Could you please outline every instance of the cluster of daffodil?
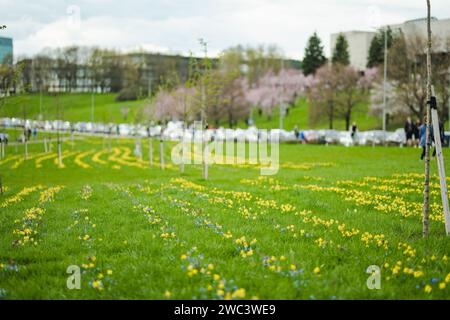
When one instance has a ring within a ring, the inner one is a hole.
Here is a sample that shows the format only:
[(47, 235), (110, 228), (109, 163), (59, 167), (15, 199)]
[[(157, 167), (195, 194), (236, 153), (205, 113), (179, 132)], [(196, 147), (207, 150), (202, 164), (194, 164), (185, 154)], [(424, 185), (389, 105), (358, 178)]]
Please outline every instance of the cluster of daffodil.
[(5, 164), (11, 161), (12, 161), (23, 158), (23, 156), (21, 155), (15, 155), (13, 156), (7, 156), (2, 160), (0, 162), (0, 166)]
[[(221, 236), (225, 239), (232, 239), (232, 233), (229, 231), (225, 232), (222, 225), (212, 222), (209, 217), (209, 214), (203, 212), (195, 209), (192, 204), (185, 201), (181, 201), (173, 198), (172, 202), (180, 209), (184, 212), (191, 216), (195, 218), (195, 222), (196, 226), (203, 226), (210, 229), (215, 233)], [(252, 256), (255, 252), (255, 246), (258, 240), (254, 239), (249, 242), (247, 241), (245, 236), (242, 236), (234, 240), (235, 245), (237, 251), (242, 258), (246, 258)]]
[[(271, 258), (269, 259), (265, 256), (258, 253), (254, 247), (257, 242), (254, 238), (249, 244), (244, 235), (234, 240), (235, 245), (237, 245), (237, 252), (244, 258), (255, 255), (261, 257), (263, 265), (271, 271), (278, 273), (281, 276), (289, 276), (295, 278), (293, 280), (295, 285), (301, 285), (306, 286), (305, 280), (300, 280), (295, 277), (304, 273), (304, 269), (298, 269), (296, 265), (291, 263), (284, 267), (276, 265), (271, 267), (272, 256), (267, 256)], [(222, 230), (223, 227), (208, 220), (206, 220), (207, 225), (212, 229), (215, 229), (217, 234), (221, 234), (226, 239), (231, 239), (233, 235), (229, 231), (225, 233)], [(215, 187), (214, 192), (216, 193), (232, 195), (232, 192), (224, 191), (218, 191)], [(316, 267), (311, 271), (315, 274), (320, 274), (320, 267)], [(248, 192), (245, 196), (245, 200), (250, 200), (253, 198)], [(192, 206), (191, 204), (184, 201), (179, 201), (177, 202)], [(315, 223), (318, 223), (322, 220), (314, 219)], [(198, 190), (201, 189), (194, 185), (193, 187)], [(195, 191), (195, 195), (199, 195), (199, 191)], [(190, 214), (195, 217), (199, 214)], [(285, 261), (284, 256), (280, 261)], [(198, 216), (196, 220), (198, 222), (200, 218)], [(200, 226), (200, 223), (196, 224)]]
[(24, 200), (24, 198), (33, 192), (44, 188), (45, 187), (41, 185), (38, 185), (30, 187), (25, 187), (16, 194), (12, 196), (7, 198), (0, 206), (1, 208), (5, 208), (18, 203)]
[(256, 239), (253, 239), (249, 242), (247, 241), (245, 236), (241, 236), (243, 237), (238, 238), (235, 240), (236, 248), (242, 258), (250, 257), (251, 256), (255, 253), (256, 248), (255, 248), (257, 241)]
[(196, 247), (192, 247), (187, 253), (181, 255), (180, 259), (182, 263), (181, 267), (188, 277), (197, 279), (206, 284), (200, 290), (200, 296), (193, 298), (206, 299), (231, 300), (246, 299), (246, 290), (235, 285), (233, 280), (227, 280), (215, 271), (215, 266), (210, 263), (204, 262), (204, 256), (198, 252)]
[(93, 190), (91, 186), (89, 185), (84, 185), (81, 190), (80, 192), (80, 196), (82, 200), (87, 200), (91, 198), (93, 193)]
[[(303, 220), (304, 223), (307, 223), (311, 221), (314, 225), (324, 225), (328, 227), (332, 225), (337, 225), (337, 229), (344, 238), (350, 238), (357, 235), (362, 232), (354, 227), (349, 230), (346, 229), (345, 224), (338, 224), (338, 221), (332, 219), (328, 220), (323, 220), (313, 216), (312, 218), (305, 217)], [(389, 243), (383, 234), (372, 234), (368, 232), (364, 232), (361, 236), (361, 240), (366, 247), (373, 243), (377, 247), (382, 248), (387, 251), (389, 247)], [(415, 255), (415, 250), (411, 246), (404, 244), (399, 244), (404, 250), (402, 251), (405, 256), (406, 254), (408, 258)], [(323, 246), (323, 244), (331, 244), (328, 241), (321, 238), (315, 240), (315, 243), (320, 246)], [(294, 225), (288, 227), (284, 230), (294, 230)], [(298, 236), (296, 232), (291, 232), (294, 237)], [(361, 185), (365, 185), (369, 182), (362, 182)], [(301, 236), (305, 233), (300, 233)]]
[[(404, 199), (400, 195), (404, 196), (410, 194), (417, 195), (422, 193), (422, 177), (417, 174), (407, 174), (405, 175), (395, 175), (391, 178), (386, 178), (366, 177), (360, 181), (343, 180), (336, 183), (337, 186), (301, 185), (287, 186), (283, 185), (278, 181), (272, 178), (267, 179), (261, 178), (250, 180), (241, 180), (242, 183), (259, 186), (264, 183), (272, 191), (304, 189), (321, 192), (330, 192), (342, 195), (343, 199), (347, 201), (352, 202), (359, 206), (370, 206), (379, 212), (399, 214), (403, 217), (421, 217), (421, 209), (422, 203)], [(439, 202), (431, 204), (430, 220), (443, 223), (442, 206)], [(432, 194), (438, 195), (439, 191), (439, 183), (431, 183), (430, 188)], [(359, 190), (354, 188), (359, 188), (370, 189), (370, 191), (364, 190)], [(372, 191), (384, 193), (382, 194), (373, 194)]]
[(69, 225), (68, 229), (77, 229), (78, 233), (78, 238), (82, 243), (84, 245), (91, 246), (94, 239), (93, 235), (95, 230), (97, 226), (91, 219), (88, 215), (89, 210), (85, 208), (83, 209), (78, 209), (73, 212), (73, 216), (74, 222), (70, 225)]
[(91, 160), (95, 163), (96, 163), (100, 165), (106, 165), (109, 163), (106, 161), (101, 159), (101, 156), (108, 154), (108, 150), (106, 149), (96, 152), (92, 157)]
[[(337, 187), (324, 187), (316, 185), (295, 185), (294, 187), (298, 189), (306, 189), (311, 191), (324, 192), (332, 192), (341, 195), (345, 201), (353, 202), (356, 206), (369, 206), (379, 212), (385, 213), (398, 214), (405, 218), (413, 217), (420, 218), (421, 216), (421, 209), (423, 204), (419, 202), (407, 201), (399, 196), (395, 196), (375, 194), (371, 192)], [(438, 214), (435, 212), (440, 212), (439, 208), (442, 206), (434, 202), (431, 206), (430, 220), (444, 223), (442, 214)]]
[(168, 225), (167, 223), (160, 227), (161, 232), (160, 237), (165, 240), (171, 240), (176, 238), (176, 234), (173, 228)]
[(281, 168), (286, 169), (305, 170), (310, 170), (314, 168), (320, 168), (333, 167), (336, 165), (333, 163), (322, 163), (318, 162), (310, 163), (303, 163), (301, 164), (289, 162), (285, 162), (280, 165)]
[[(25, 162), (25, 158), (23, 156), (19, 156), (17, 159), (10, 168), (11, 169), (15, 169), (19, 168), (19, 166)], [(38, 154), (29, 154), (27, 160), (31, 160), (40, 156), (46, 153), (40, 153)]]
[(53, 202), (56, 195), (58, 193), (65, 187), (62, 186), (54, 186), (56, 187), (51, 187), (41, 192), (39, 196), (39, 202), (41, 205), (49, 202)]
[[(233, 285), (234, 281), (221, 280), (221, 276), (214, 272), (214, 265), (210, 263), (202, 263), (203, 255), (199, 254), (196, 247), (194, 247), (186, 253), (181, 255), (182, 269), (186, 271), (187, 276), (190, 278), (202, 279), (202, 281), (207, 281), (207, 285), (199, 290), (201, 296), (193, 298), (210, 299), (244, 299), (246, 294), (245, 289)], [(140, 212), (144, 211), (144, 215), (151, 224), (162, 224), (168, 228), (170, 223), (156, 214), (152, 208), (139, 203), (133, 208)], [(169, 196), (168, 198), (172, 204), (194, 218), (199, 218), (203, 213), (199, 210), (190, 210), (191, 204), (182, 200), (174, 199)], [(200, 225), (212, 228), (221, 229), (221, 226), (205, 219)], [(167, 289), (164, 294), (164, 298), (171, 299), (172, 293)], [(186, 243), (177, 240), (174, 245), (184, 248)], [(145, 192), (146, 189), (138, 185), (138, 190)], [(132, 197), (131, 191), (127, 189), (126, 195)], [(172, 237), (171, 232), (165, 232), (169, 233), (168, 238)], [(115, 187), (116, 190), (120, 190), (120, 187)], [(136, 202), (135, 198), (132, 202)], [(161, 238), (166, 239), (166, 237)]]
[(15, 224), (19, 225), (15, 230), (14, 228), (13, 233), (17, 238), (13, 242), (13, 246), (19, 246), (32, 245), (36, 246), (38, 243), (38, 232), (40, 226), (42, 222), (43, 216), (45, 213), (45, 209), (41, 208), (30, 208), (25, 211), (22, 219), (15, 220)]
[(383, 234), (372, 234), (368, 232), (364, 232), (361, 236), (361, 240), (367, 248), (368, 247), (372, 244), (374, 244), (378, 247), (381, 247), (387, 250), (389, 246), (388, 240), (385, 239), (385, 235)]
[(55, 160), (53, 161), (56, 166), (62, 169), (63, 168), (67, 167), (66, 166), (63, 161), (64, 159), (80, 154), (80, 152), (70, 152), (66, 150), (66, 151), (63, 152), (61, 156), (61, 161), (60, 163), (58, 158), (53, 159)]
[[(164, 219), (154, 211), (151, 207), (139, 203), (134, 206), (135, 211), (143, 212), (144, 216), (150, 225), (158, 225), (160, 230), (160, 238), (164, 240), (171, 240), (176, 239), (176, 234), (174, 229), (170, 225), (168, 221)], [(127, 195), (131, 197), (131, 192), (128, 188)]]
[(35, 161), (35, 167), (38, 169), (42, 168), (42, 162), (48, 160), (52, 159), (57, 157), (59, 155), (56, 153), (50, 153), (36, 158)]
[(82, 270), (82, 275), (88, 277), (88, 285), (92, 288), (99, 292), (106, 290), (110, 290), (113, 283), (112, 274), (113, 276), (113, 270), (110, 268), (102, 268), (98, 267), (97, 260), (96, 256), (89, 256), (86, 262), (81, 265)]
[[(314, 216), (312, 217), (304, 217), (302, 222), (309, 224), (314, 227), (319, 226), (323, 226), (327, 228), (334, 226), (336, 231), (345, 239), (353, 238), (358, 235), (362, 235), (359, 238), (362, 243), (369, 246), (372, 244), (374, 248), (379, 248), (382, 250), (387, 251), (390, 246), (388, 241), (383, 234), (373, 234), (368, 232), (364, 232), (355, 228), (349, 228), (344, 224), (333, 219), (325, 220)], [(195, 192), (196, 196), (200, 193), (211, 194), (213, 191), (199, 185), (188, 182), (184, 182), (183, 185), (184, 189), (193, 189), (200, 190)], [(400, 245), (402, 252), (407, 260), (411, 258), (413, 252), (415, 255), (415, 250), (409, 245), (405, 246), (401, 243)], [(258, 202), (259, 208), (270, 207), (278, 209), (282, 207), (275, 202), (270, 201), (271, 205), (267, 205), (263, 202)], [(315, 245), (322, 246), (325, 242), (327, 246), (332, 243), (322, 237), (320, 238), (314, 238)], [(233, 191), (219, 191), (215, 188), (214, 191), (216, 194), (230, 195)], [(420, 268), (420, 265), (415, 268), (407, 268), (406, 271), (415, 270), (417, 276), (418, 274), (416, 268)], [(258, 199), (250, 194), (245, 199)], [(299, 214), (301, 213), (296, 212), (295, 215), (305, 216), (306, 213)], [(362, 186), (363, 185), (369, 182), (361, 182)], [(385, 254), (387, 258), (392, 251), (389, 253)], [(320, 272), (320, 266), (316, 271)]]
[(83, 169), (90, 169), (91, 167), (90, 165), (83, 161), (83, 158), (87, 157), (89, 155), (94, 153), (96, 151), (94, 150), (90, 150), (85, 152), (80, 153), (75, 157), (74, 162), (75, 164)]
[(292, 276), (301, 275), (304, 273), (304, 269), (299, 268), (297, 264), (288, 260), (283, 254), (279, 257), (271, 256), (264, 256), (262, 259), (262, 263), (264, 267), (273, 272), (283, 274), (287, 276)]
[(122, 184), (107, 183), (106, 186), (110, 189), (116, 192), (119, 192), (128, 197), (132, 197), (133, 195), (133, 194), (129, 186), (121, 185)]
[(169, 196), (168, 198), (171, 202), (174, 205), (181, 211), (195, 219), (195, 225), (198, 227), (204, 227), (213, 231), (213, 232), (226, 239), (231, 239), (234, 237), (230, 231), (224, 231), (223, 226), (210, 220), (210, 215), (202, 210), (197, 209), (189, 202), (182, 200), (173, 198)]

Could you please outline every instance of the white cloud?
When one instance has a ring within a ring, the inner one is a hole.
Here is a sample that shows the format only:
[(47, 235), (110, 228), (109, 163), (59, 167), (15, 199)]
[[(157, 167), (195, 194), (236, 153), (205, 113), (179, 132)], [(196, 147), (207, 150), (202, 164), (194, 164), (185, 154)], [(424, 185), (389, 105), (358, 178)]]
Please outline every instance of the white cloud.
[[(63, 2), (51, 0), (43, 0), (34, 5), (8, 0), (0, 0), (0, 7), (8, 8), (6, 35), (13, 36), (16, 54), (32, 55), (46, 47), (65, 46), (75, 44), (86, 46), (99, 46), (127, 50), (138, 48), (162, 52), (174, 52), (187, 54), (191, 51), (199, 53), (198, 39), (203, 38), (208, 41), (210, 53), (215, 54), (228, 47), (239, 44), (249, 45), (268, 44), (276, 44), (283, 49), (287, 56), (294, 58), (301, 58), (308, 37), (316, 30), (325, 44), (327, 54), (330, 33), (348, 30), (369, 30), (374, 24), (399, 23), (406, 20), (425, 16), (425, 2), (374, 0), (352, 0), (344, 1), (320, 0), (310, 1), (288, 0), (165, 0), (146, 2), (136, 0), (118, 1), (113, 0), (73, 1), (80, 9), (80, 25), (77, 29), (76, 11), (67, 12), (68, 6)], [(433, 7), (439, 18), (450, 17), (450, 9), (445, 0), (434, 0)]]

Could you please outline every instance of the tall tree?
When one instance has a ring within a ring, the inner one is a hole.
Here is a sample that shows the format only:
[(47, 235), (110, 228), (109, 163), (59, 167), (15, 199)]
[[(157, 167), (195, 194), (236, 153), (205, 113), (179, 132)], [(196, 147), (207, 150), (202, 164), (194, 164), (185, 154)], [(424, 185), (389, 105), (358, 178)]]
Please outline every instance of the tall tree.
[(322, 42), (315, 31), (314, 34), (309, 38), (307, 46), (305, 49), (305, 53), (304, 58), (302, 63), (303, 73), (306, 75), (315, 74), (316, 70), (325, 64), (327, 60), (324, 55)]
[(337, 89), (337, 79), (332, 66), (329, 65), (325, 65), (317, 70), (313, 85), (308, 95), (308, 99), (311, 106), (309, 117), (309, 121), (313, 123), (320, 121), (323, 116), (326, 116), (328, 121), (329, 129), (333, 129), (334, 121), (336, 116), (337, 102), (337, 97), (336, 93)]
[(394, 39), (392, 31), (389, 26), (386, 32), (383, 28), (376, 34), (372, 40), (370, 45), (369, 52), (367, 67), (370, 68), (378, 66), (384, 63), (385, 34), (387, 33), (387, 46), (389, 50), (393, 46)]
[(344, 65), (349, 65), (350, 63), (350, 55), (348, 49), (349, 46), (346, 38), (343, 34), (339, 34), (336, 41), (335, 47), (333, 50), (332, 61), (333, 65), (338, 63)]

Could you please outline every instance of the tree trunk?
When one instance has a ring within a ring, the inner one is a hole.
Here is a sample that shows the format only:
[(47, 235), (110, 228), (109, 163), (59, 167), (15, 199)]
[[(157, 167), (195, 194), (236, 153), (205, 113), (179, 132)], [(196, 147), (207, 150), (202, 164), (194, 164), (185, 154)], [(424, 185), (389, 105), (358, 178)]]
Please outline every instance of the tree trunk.
[(427, 13), (428, 11), (427, 20), (428, 46), (427, 49), (427, 96), (426, 119), (426, 135), (425, 158), (425, 170), (424, 193), (423, 218), (423, 236), (427, 237), (429, 233), (429, 187), (430, 165), (430, 159), (429, 154), (431, 141), (430, 136), (430, 106), (429, 102), (431, 98), (431, 40), (430, 9), (430, 0), (427, 0)]
[(160, 165), (162, 170), (166, 169), (165, 168), (164, 155), (164, 142), (162, 138), (160, 141)]

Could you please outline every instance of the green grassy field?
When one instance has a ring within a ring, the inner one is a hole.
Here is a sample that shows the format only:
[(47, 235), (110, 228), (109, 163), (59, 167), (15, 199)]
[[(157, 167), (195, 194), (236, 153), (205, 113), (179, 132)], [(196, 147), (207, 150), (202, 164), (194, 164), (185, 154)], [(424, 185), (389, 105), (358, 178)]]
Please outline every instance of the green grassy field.
[[(0, 299), (111, 299), (121, 298), (138, 299), (450, 299), (450, 239), (445, 235), (436, 175), (436, 163), (432, 163), (431, 209), (431, 236), (427, 239), (422, 238), (421, 208), (423, 163), (418, 160), (419, 149), (288, 145), (280, 146), (281, 166), (277, 175), (261, 177), (257, 168), (239, 165), (211, 165), (209, 181), (202, 180), (200, 166), (186, 166), (185, 174), (180, 174), (178, 167), (170, 164), (170, 149), (166, 147), (164, 172), (158, 167), (159, 144), (154, 142), (154, 167), (148, 164), (148, 149), (145, 142), (143, 161), (132, 156), (134, 145), (132, 140), (113, 141), (109, 153), (107, 141), (92, 138), (64, 142), (63, 165), (59, 168), (56, 153), (43, 154), (43, 144), (29, 144), (29, 160), (23, 161), (23, 147), (8, 146), (6, 159), (0, 161), (0, 172), (5, 191), (0, 197)], [(381, 290), (369, 290), (366, 284), (369, 275), (365, 271), (371, 264), (381, 268)], [(81, 270), (81, 290), (70, 290), (66, 287), (69, 266), (79, 266)], [(450, 153), (445, 150), (447, 160)]]
[[(151, 105), (149, 99), (125, 102), (115, 102), (116, 94), (96, 94), (94, 100), (94, 121), (99, 122), (121, 122), (134, 123), (138, 117), (138, 122), (142, 121), (141, 111), (145, 107)], [(91, 94), (60, 94), (58, 98), (61, 109), (64, 109), (64, 119), (71, 121), (91, 121)], [(25, 96), (17, 96), (9, 97), (3, 109), (0, 109), (0, 117), (16, 117), (23, 118), (23, 109), (26, 108), (27, 118), (34, 119), (38, 119), (40, 112), (40, 99), (39, 95), (29, 95)], [(304, 99), (300, 99), (295, 106), (290, 108), (289, 114), (284, 118), (283, 125), (286, 130), (292, 130), (297, 124), (300, 130), (309, 129), (324, 129), (328, 128), (328, 123), (326, 119), (315, 124), (310, 124), (308, 119), (309, 107), (307, 103)], [(361, 130), (378, 129), (381, 125), (381, 119), (367, 115), (368, 106), (364, 104), (360, 104), (355, 108), (352, 120), (356, 122)], [(260, 116), (256, 110), (253, 111), (254, 122), (260, 128), (266, 129), (275, 128), (279, 128), (279, 109), (275, 109), (271, 119), (264, 115)], [(57, 98), (54, 96), (43, 95), (42, 102), (42, 113), (46, 119), (53, 119), (57, 118)], [(337, 119), (334, 124), (335, 129), (341, 130), (345, 130), (345, 122), (341, 119)], [(126, 119), (122, 115), (121, 110), (128, 107), (129, 113)], [(244, 129), (246, 126), (245, 122), (241, 121), (237, 126)], [(225, 121), (220, 124), (226, 128), (229, 124)]]

